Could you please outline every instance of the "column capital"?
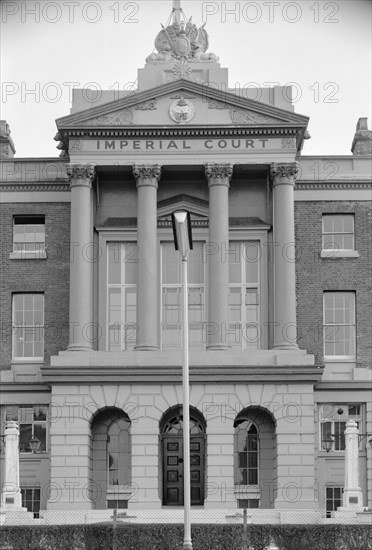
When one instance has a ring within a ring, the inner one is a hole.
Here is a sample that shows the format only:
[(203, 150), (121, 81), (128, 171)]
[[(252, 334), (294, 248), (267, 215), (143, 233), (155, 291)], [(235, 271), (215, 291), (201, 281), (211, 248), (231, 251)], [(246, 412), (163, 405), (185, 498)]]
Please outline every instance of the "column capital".
[(71, 188), (80, 186), (92, 188), (92, 184), (95, 174), (95, 166), (92, 164), (73, 164), (71, 163), (66, 165), (66, 171), (69, 178), (70, 186)]
[(207, 163), (204, 165), (205, 169), (205, 174), (208, 181), (208, 186), (210, 187), (214, 185), (224, 185), (229, 187), (231, 178), (233, 173), (233, 164), (229, 163)]
[(161, 174), (161, 165), (157, 164), (152, 165), (148, 164), (141, 165), (133, 165), (133, 174), (135, 178), (137, 188), (141, 186), (149, 186), (157, 188), (158, 184)]
[(280, 185), (290, 185), (294, 186), (299, 168), (299, 162), (292, 162), (290, 163), (272, 163), (270, 169), (270, 174), (273, 186)]

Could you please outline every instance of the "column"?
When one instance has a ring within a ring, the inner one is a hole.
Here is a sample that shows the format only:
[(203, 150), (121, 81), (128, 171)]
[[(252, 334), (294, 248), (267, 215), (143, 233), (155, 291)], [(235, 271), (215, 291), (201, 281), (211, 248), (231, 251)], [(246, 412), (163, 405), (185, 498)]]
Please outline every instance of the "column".
[(298, 166), (297, 162), (291, 163), (275, 163), (271, 165), (271, 175), (273, 186), (273, 218), (274, 240), (273, 244), (274, 250), (274, 349), (298, 350), (297, 341), (296, 306), (295, 239), (294, 216), (294, 187)]
[(67, 350), (74, 351), (88, 351), (93, 349), (93, 311), (92, 307), (93, 297), (93, 262), (94, 258), (92, 216), (92, 184), (96, 170), (92, 164), (80, 165), (68, 164), (66, 168), (70, 180), (71, 192), (71, 234), (70, 239), (71, 243), (70, 260), (70, 312), (69, 316), (70, 330), (70, 342)]
[(28, 509), (22, 507), (22, 503), (20, 487), (19, 468), (19, 430), (17, 422), (13, 421), (6, 422), (5, 435), (5, 473), (2, 486), (1, 501), (1, 508), (6, 511), (25, 511)]
[(357, 424), (353, 419), (346, 422), (345, 439), (345, 478), (343, 500), (343, 504), (344, 508), (353, 509), (361, 509), (363, 506), (363, 495), (359, 483), (359, 432)]
[(224, 336), (229, 322), (229, 264), (227, 251), (229, 246), (229, 187), (233, 169), (233, 164), (205, 164), (205, 171), (209, 188), (209, 252), (208, 256), (209, 264), (209, 304), (208, 329), (208, 337), (207, 350), (223, 350), (230, 349)]
[(159, 326), (160, 314), (158, 304), (158, 296), (159, 292), (158, 279), (157, 228), (157, 188), (161, 173), (161, 165), (134, 165), (133, 172), (137, 184), (138, 200), (137, 229), (138, 259), (137, 310), (137, 318), (138, 336), (136, 350), (141, 351), (150, 351), (159, 349)]

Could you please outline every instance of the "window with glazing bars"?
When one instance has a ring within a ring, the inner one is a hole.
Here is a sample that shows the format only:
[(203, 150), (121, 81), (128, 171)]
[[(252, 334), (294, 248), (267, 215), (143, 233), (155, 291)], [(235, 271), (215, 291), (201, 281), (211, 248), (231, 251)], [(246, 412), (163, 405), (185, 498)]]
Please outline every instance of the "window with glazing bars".
[[(161, 276), (162, 308), (161, 312), (162, 318), (161, 322), (162, 336), (162, 349), (181, 349), (182, 306), (181, 285), (181, 262), (179, 253), (175, 250), (173, 241), (161, 243)], [(203, 333), (205, 317), (205, 270), (204, 243), (195, 241), (188, 257), (188, 299), (189, 321), (189, 347), (195, 349), (205, 349), (205, 338)]]
[(227, 343), (235, 349), (246, 349), (255, 350), (260, 348), (260, 328), (259, 301), (260, 287), (259, 283), (260, 277), (260, 247), (258, 242), (244, 242), (233, 241), (229, 243), (228, 257), (229, 267), (230, 294), (229, 299), (229, 325), (226, 331), (226, 337)]
[(107, 270), (107, 279), (108, 283), (107, 288), (107, 347), (108, 351), (126, 351), (133, 350), (137, 342), (137, 327), (136, 323), (137, 317), (136, 309), (137, 305), (137, 283), (138, 261), (138, 248), (136, 242), (127, 242), (125, 243), (113, 242), (107, 244), (107, 257), (108, 261)]

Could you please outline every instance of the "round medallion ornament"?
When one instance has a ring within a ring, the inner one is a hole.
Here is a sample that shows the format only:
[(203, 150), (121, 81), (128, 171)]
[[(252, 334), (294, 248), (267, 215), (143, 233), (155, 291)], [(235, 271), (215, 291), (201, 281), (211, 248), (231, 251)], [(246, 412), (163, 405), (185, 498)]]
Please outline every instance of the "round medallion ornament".
[(195, 109), (193, 104), (189, 101), (181, 97), (181, 98), (172, 103), (169, 110), (170, 115), (172, 119), (176, 122), (180, 124), (185, 124), (189, 122), (194, 117), (195, 113)]

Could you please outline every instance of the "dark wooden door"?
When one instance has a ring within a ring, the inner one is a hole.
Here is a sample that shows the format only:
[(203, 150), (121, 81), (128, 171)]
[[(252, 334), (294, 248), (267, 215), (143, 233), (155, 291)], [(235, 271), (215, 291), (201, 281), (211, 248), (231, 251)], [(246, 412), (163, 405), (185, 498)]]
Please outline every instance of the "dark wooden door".
[[(171, 506), (182, 506), (184, 503), (183, 488), (184, 480), (184, 464), (183, 441), (182, 435), (167, 435), (163, 437), (163, 504)], [(190, 472), (191, 494), (191, 505), (202, 505), (204, 502), (204, 475), (205, 453), (205, 440), (203, 436), (191, 436), (190, 441)]]

